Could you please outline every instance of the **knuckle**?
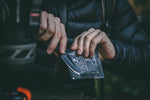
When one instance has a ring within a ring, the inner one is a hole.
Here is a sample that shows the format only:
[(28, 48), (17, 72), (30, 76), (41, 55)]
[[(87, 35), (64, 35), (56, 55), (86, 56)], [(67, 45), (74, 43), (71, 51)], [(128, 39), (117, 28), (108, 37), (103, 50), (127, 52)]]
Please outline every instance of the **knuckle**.
[(93, 28), (88, 29), (91, 31), (92, 31), (96, 30)]
[(101, 32), (101, 34), (105, 34), (105, 32)]
[(80, 36), (79, 38), (79, 42), (80, 41), (84, 39), (84, 36)]
[(55, 35), (59, 38), (61, 38), (61, 32), (56, 32), (56, 34)]
[(74, 41), (77, 41), (78, 39), (78, 37), (74, 38)]
[(82, 35), (78, 38), (81, 39), (82, 39), (86, 36)]
[(41, 14), (43, 14), (47, 15), (47, 12), (46, 11), (42, 11)]
[(87, 31), (85, 31), (81, 33), (83, 35), (87, 33)]
[(65, 27), (64, 24), (61, 23), (61, 29), (65, 31)]
[(96, 29), (96, 32), (101, 32), (101, 30), (100, 29)]
[(65, 29), (65, 27), (63, 23), (59, 24), (61, 25), (61, 27)]
[(56, 17), (55, 16), (55, 20), (60, 23), (60, 18)]
[(101, 35), (103, 38), (107, 36), (106, 35), (105, 32), (101, 32)]
[(50, 14), (47, 15), (50, 17), (54, 17), (54, 15), (50, 13)]

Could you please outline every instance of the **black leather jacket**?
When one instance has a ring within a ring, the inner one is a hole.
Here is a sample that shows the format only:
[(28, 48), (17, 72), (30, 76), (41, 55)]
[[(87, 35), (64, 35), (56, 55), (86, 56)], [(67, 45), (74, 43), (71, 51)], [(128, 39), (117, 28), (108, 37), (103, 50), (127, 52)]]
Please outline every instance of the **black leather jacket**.
[[(125, 76), (141, 76), (141, 75), (141, 73), (145, 73), (142, 76), (146, 76), (150, 73), (148, 69), (149, 69), (150, 63), (149, 61), (150, 57), (150, 37), (142, 30), (137, 21), (136, 16), (132, 8), (127, 1), (128, 0), (117, 0), (117, 2), (115, 12), (110, 24), (112, 28), (110, 36), (109, 36), (113, 43), (116, 49), (116, 55), (114, 59), (112, 60), (103, 62), (104, 68), (108, 69), (108, 70), (119, 74)], [(85, 31), (92, 27), (96, 29), (101, 29), (102, 23), (102, 15), (101, 4), (100, 0), (49, 0), (45, 0), (42, 8), (50, 13), (52, 13), (56, 16), (60, 17), (62, 21), (65, 25), (68, 38), (74, 38), (84, 31)]]

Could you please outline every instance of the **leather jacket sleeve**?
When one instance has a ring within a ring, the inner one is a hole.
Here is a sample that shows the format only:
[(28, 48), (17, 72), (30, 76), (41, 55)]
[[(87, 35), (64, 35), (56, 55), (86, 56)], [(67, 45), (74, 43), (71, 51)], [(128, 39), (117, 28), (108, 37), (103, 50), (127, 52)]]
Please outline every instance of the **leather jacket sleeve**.
[[(139, 78), (146, 77), (150, 75), (150, 70), (149, 72), (150, 66), (150, 38), (141, 28), (138, 22), (137, 23), (136, 15), (133, 10), (132, 8), (127, 1), (128, 0), (118, 0), (114, 17), (111, 23), (112, 29), (112, 38), (111, 38), (116, 50), (116, 54), (115, 58), (109, 61), (107, 61), (103, 62), (104, 65), (107, 70), (108, 68), (108, 70), (124, 76), (129, 77), (134, 77)], [(120, 41), (115, 41), (118, 40)]]

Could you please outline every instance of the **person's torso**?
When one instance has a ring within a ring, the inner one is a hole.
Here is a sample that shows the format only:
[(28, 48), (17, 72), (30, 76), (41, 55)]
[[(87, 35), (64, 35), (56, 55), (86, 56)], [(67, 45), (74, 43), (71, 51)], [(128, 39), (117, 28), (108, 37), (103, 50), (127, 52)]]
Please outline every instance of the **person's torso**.
[[(44, 8), (48, 13), (52, 13), (53, 15), (58, 17), (60, 18), (62, 23), (65, 24), (67, 36), (69, 38), (74, 38), (83, 32), (89, 30), (87, 29), (93, 28), (97, 29), (100, 28), (101, 24), (101, 11), (100, 0), (58, 0), (52, 1), (54, 0), (48, 1), (48, 0), (43, 2), (45, 3), (43, 4)], [(60, 66), (58, 71), (59, 75), (57, 77), (57, 83), (58, 81), (61, 85), (65, 82), (66, 86), (75, 87), (89, 87), (92, 81), (86, 80), (85, 82), (81, 81), (81, 82), (71, 80), (71, 79), (68, 73), (67, 68), (62, 62), (60, 62)], [(49, 68), (53, 69), (57, 66), (55, 66), (56, 62), (54, 55), (46, 55), (46, 53), (44, 55), (40, 52), (37, 52), (36, 62), (39, 64), (46, 66), (49, 66)], [(43, 46), (39, 44), (41, 46), (39, 46), (37, 51), (41, 51), (39, 48)], [(88, 82), (88, 84), (84, 84)], [(81, 83), (83, 84), (78, 84)], [(44, 51), (46, 52), (46, 50)], [(58, 59), (57, 57), (56, 59)], [(72, 84), (74, 85), (71, 85)], [(93, 85), (92, 86), (93, 88)]]
[[(68, 38), (74, 38), (83, 32), (89, 30), (87, 29), (92, 28), (99, 29), (102, 23), (101, 16), (101, 1), (99, 0), (59, 0), (53, 1), (48, 0), (50, 1), (45, 2), (46, 5), (44, 5), (45, 8), (48, 12), (53, 14), (61, 19), (61, 23), (62, 21), (65, 25), (66, 29), (66, 31)], [(65, 23), (64, 21), (65, 19)]]

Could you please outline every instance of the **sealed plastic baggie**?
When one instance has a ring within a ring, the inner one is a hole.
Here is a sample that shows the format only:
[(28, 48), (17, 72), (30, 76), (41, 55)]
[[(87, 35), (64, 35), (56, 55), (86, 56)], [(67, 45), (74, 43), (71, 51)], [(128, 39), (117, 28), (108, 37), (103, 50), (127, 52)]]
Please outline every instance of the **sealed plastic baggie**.
[(99, 57), (97, 49), (95, 52), (94, 57), (90, 58), (84, 58), (86, 57), (76, 55), (76, 51), (72, 51), (68, 49), (68, 51), (67, 49), (64, 55), (61, 55), (62, 60), (65, 62), (68, 67), (70, 74), (72, 78), (72, 79), (76, 80), (77, 79), (99, 79), (104, 78), (104, 75), (102, 66), (101, 61)]

